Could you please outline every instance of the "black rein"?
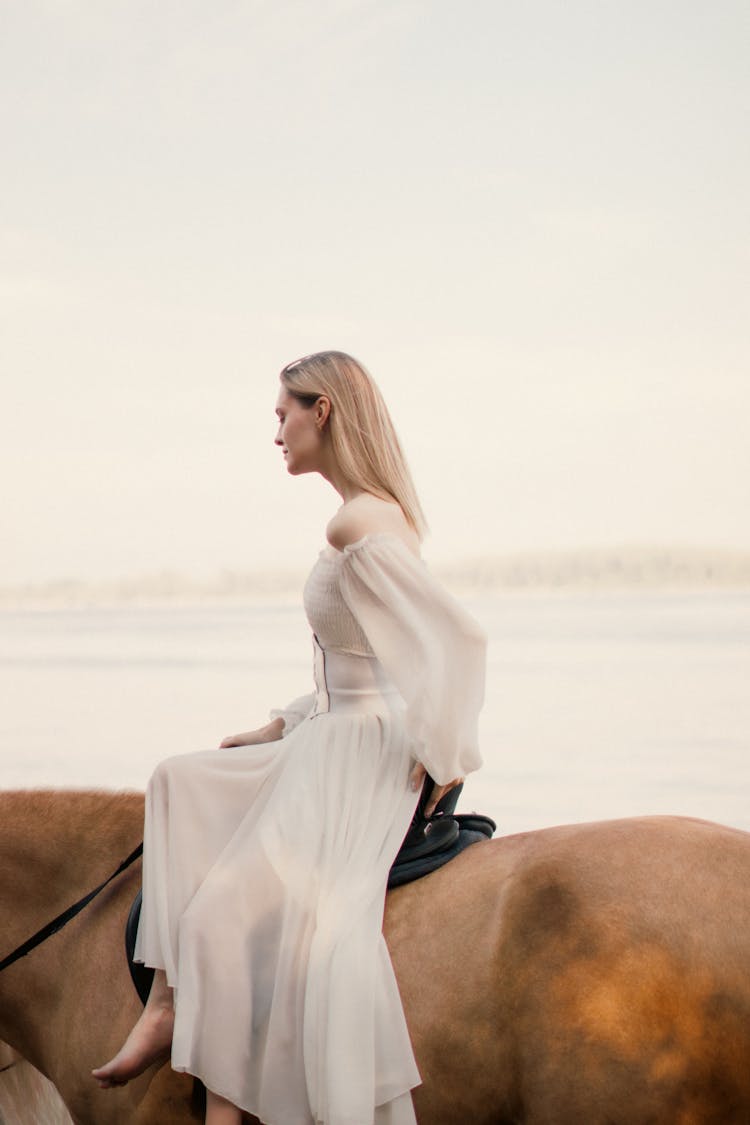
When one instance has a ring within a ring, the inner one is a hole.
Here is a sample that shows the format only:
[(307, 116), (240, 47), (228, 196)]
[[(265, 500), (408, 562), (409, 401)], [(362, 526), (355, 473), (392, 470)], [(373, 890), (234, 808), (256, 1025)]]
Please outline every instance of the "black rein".
[(0, 962), (0, 972), (29, 953), (35, 948), (60, 930), (80, 912), (111, 882), (134, 862), (143, 853), (143, 846), (141, 842), (133, 851), (105, 881), (73, 905), (68, 908), (41, 929)]

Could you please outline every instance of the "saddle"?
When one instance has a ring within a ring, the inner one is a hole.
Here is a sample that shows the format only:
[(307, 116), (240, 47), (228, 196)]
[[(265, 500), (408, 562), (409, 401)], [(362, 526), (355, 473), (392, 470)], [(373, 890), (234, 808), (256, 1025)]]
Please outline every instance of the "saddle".
[[(496, 823), (489, 817), (478, 813), (458, 814), (454, 811), (463, 786), (458, 785), (445, 794), (430, 817), (425, 817), (425, 808), (434, 783), (428, 775), (425, 781), (417, 808), (408, 831), (389, 873), (387, 887), (391, 889), (416, 880), (445, 865), (467, 847), (482, 840), (491, 838), (496, 829)], [(132, 960), (142, 901), (142, 891), (139, 890), (130, 910), (126, 925), (125, 944), (130, 974), (141, 1001), (145, 1004), (151, 987), (154, 970)]]

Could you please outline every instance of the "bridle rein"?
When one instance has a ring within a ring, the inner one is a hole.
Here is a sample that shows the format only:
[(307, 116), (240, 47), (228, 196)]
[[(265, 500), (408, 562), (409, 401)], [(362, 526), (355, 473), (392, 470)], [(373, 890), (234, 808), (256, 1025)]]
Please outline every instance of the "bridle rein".
[(107, 879), (97, 887), (44, 926), (0, 962), (0, 972), (30, 952), (60, 930), (88, 905), (111, 882), (138, 859), (142, 855), (143, 849), (142, 841)]

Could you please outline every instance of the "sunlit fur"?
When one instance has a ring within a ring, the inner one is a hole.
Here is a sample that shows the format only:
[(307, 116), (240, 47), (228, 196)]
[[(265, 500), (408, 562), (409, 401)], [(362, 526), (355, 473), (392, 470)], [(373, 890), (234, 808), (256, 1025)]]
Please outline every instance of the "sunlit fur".
[(333, 451), (337, 464), (348, 481), (379, 497), (398, 501), (410, 525), (421, 539), (426, 529), (426, 521), (398, 438), (387, 408), (378, 388), (366, 369), (350, 355), (336, 351), (326, 351), (307, 356), (288, 365), (281, 371), (281, 380), (288, 392), (306, 404), (312, 405), (319, 396), (324, 395), (331, 401), (331, 412), (328, 424)]

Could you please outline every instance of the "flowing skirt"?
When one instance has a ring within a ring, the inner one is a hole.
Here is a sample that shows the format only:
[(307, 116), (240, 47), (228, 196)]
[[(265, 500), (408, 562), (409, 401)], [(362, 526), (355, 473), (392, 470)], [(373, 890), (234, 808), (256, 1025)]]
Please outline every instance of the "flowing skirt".
[(160, 763), (149, 785), (146, 803), (143, 907), (135, 958), (165, 971), (176, 1001), (172, 1067), (198, 1076), (208, 1088), (271, 1125), (414, 1125), (410, 1090), (420, 1082), (382, 926), (388, 872), (412, 818), (417, 799), (407, 783), (413, 760), (400, 709), (387, 705), (361, 707), (351, 695), (337, 708), (334, 694), (329, 710), (305, 720), (280, 742), (179, 756)]

